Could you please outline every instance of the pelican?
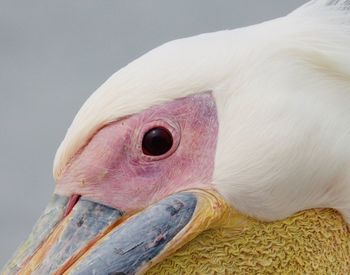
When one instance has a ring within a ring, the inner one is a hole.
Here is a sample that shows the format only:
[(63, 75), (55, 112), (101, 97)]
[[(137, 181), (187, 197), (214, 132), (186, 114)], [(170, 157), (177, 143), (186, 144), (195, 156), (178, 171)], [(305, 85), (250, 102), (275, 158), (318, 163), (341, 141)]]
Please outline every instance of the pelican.
[(57, 152), (54, 163), (55, 191), (47, 207), (27, 239), (4, 268), (2, 274), (201, 274), (314, 273), (323, 274), (348, 274), (350, 269), (350, 106), (350, 0), (313, 0), (284, 17), (245, 28), (215, 32), (169, 42), (149, 52), (112, 75), (85, 103), (77, 114)]

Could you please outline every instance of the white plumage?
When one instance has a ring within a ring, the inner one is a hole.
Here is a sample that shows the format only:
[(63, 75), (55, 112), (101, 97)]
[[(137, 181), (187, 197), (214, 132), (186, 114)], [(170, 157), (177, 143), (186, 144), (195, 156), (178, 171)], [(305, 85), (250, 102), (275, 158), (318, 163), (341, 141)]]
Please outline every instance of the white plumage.
[(310, 2), (287, 16), (250, 27), (201, 35), (173, 41), (153, 50), (117, 72), (90, 97), (78, 113), (56, 155), (54, 173), (57, 180), (69, 161), (91, 138), (103, 126), (122, 117), (138, 112), (152, 106), (203, 91), (212, 91), (217, 105), (219, 120), (219, 131), (214, 176), (214, 184), (233, 206), (244, 213), (261, 219), (272, 220), (283, 218), (303, 209), (319, 207), (330, 207), (338, 209), (350, 224), (350, 11), (350, 1), (315, 0)]

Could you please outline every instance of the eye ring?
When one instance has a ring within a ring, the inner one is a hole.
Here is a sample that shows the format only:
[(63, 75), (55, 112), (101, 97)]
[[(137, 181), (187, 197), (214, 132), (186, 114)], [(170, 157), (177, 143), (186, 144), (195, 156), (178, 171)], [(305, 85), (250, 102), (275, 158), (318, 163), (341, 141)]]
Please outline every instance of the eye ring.
[[(141, 155), (141, 159), (144, 161), (155, 161), (164, 159), (168, 157), (174, 153), (177, 149), (179, 145), (181, 137), (181, 129), (177, 122), (176, 122), (171, 119), (164, 119), (160, 120), (157, 120), (146, 123), (139, 133), (137, 140), (138, 140), (137, 145), (138, 151)], [(143, 149), (142, 145), (145, 134), (149, 132), (155, 128), (161, 128), (163, 129), (172, 136), (172, 146), (163, 154), (159, 155), (155, 155), (147, 154)]]

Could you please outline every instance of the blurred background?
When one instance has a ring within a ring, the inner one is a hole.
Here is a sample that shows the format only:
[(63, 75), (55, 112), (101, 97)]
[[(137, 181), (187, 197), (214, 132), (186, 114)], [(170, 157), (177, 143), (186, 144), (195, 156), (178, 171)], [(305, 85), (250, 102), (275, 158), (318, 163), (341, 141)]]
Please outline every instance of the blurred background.
[(206, 32), (235, 28), (253, 24), (284, 15), (307, 1), (305, 0), (220, 0), (216, 1), (206, 0), (151, 0), (147, 1), (127, 0), (114, 0), (96, 1), (88, 0), (32, 1), (0, 0), (0, 190), (0, 269), (18, 246), (27, 236), (36, 220), (48, 201), (54, 187), (52, 176), (52, 165), (55, 152), (74, 116), (88, 96), (113, 73), (134, 59), (155, 47), (170, 40)]

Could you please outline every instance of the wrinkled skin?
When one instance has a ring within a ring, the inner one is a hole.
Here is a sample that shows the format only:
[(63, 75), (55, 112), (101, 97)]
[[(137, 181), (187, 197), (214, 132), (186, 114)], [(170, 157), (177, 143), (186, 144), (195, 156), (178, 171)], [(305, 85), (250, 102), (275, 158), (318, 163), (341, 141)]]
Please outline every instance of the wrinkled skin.
[[(84, 149), (73, 160), (57, 184), (56, 193), (64, 195), (79, 194), (84, 197), (127, 212), (139, 210), (169, 195), (182, 190), (197, 188), (208, 189), (210, 186), (214, 163), (214, 158), (218, 127), (215, 102), (210, 93), (202, 93), (165, 104), (160, 106), (156, 106), (145, 111), (120, 120), (109, 125), (98, 132)], [(154, 157), (145, 155), (142, 151), (142, 136), (150, 129), (159, 126), (165, 127), (172, 133), (174, 141), (173, 147), (166, 154)]]

